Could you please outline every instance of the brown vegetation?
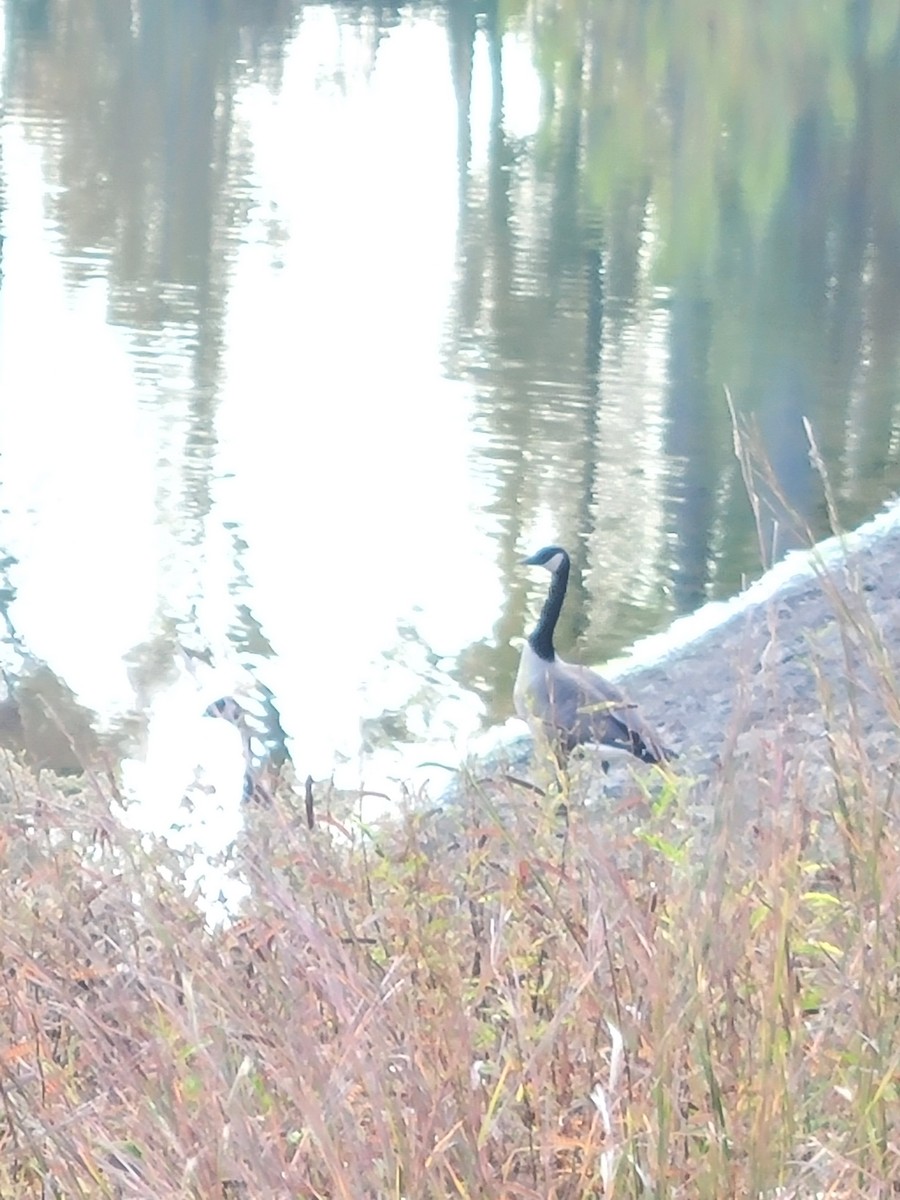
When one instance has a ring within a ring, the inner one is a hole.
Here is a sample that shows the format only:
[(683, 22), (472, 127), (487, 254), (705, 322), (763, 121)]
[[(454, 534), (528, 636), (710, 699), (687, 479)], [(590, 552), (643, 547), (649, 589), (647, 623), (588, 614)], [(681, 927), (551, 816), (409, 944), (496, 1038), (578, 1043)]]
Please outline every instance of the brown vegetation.
[(0, 1192), (3, 1196), (394, 1197), (868, 1197), (892, 1195), (900, 1170), (897, 1139), (900, 1000), (900, 845), (894, 775), (849, 734), (835, 738), (826, 778), (768, 743), (737, 770), (725, 762), (705, 796), (713, 825), (696, 820), (690, 783), (651, 773), (655, 796), (634, 785), (599, 818), (569, 794), (567, 821), (557, 812), (561, 794), (470, 785), (451, 838), (420, 813), (373, 832), (323, 816), (310, 832), (300, 800), (251, 813), (240, 863), (253, 888), (245, 918), (213, 930), (182, 889), (183, 866), (167, 848), (123, 829), (92, 783), (68, 794), (13, 767), (3, 787), (0, 928), (3, 988), (0, 1070)]
[[(0, 784), (0, 1196), (435, 1199), (579, 1200), (583, 1198), (885, 1198), (897, 1194), (900, 1177), (900, 837), (895, 764), (900, 707), (884, 620), (873, 616), (851, 559), (839, 580), (821, 564), (820, 584), (843, 658), (825, 658), (815, 637), (780, 654), (776, 601), (763, 652), (747, 662), (718, 755), (692, 780), (690, 746), (673, 771), (650, 767), (614, 787), (583, 765), (563, 775), (546, 770), (542, 789), (515, 779), (467, 780), (440, 814), (421, 802), (377, 828), (323, 811), (309, 829), (306, 798), (281, 793), (265, 806), (251, 806), (233, 860), (251, 892), (234, 923), (212, 927), (184, 883), (190, 860), (121, 824), (96, 777), (66, 786), (8, 763)], [(803, 652), (808, 662), (808, 719), (759, 724), (741, 701)]]

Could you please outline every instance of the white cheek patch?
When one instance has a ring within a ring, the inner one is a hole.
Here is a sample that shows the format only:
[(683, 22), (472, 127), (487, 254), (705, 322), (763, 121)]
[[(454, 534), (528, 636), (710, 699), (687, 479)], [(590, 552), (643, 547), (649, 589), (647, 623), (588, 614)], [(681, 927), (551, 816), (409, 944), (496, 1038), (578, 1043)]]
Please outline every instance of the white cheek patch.
[(563, 561), (563, 555), (558, 552), (549, 559), (543, 564), (549, 572), (555, 572)]

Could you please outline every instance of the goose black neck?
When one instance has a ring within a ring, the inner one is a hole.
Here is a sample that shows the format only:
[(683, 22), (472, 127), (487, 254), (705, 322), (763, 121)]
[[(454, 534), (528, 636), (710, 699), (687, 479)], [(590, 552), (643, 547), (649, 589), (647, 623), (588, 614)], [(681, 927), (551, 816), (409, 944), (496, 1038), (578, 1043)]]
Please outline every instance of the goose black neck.
[(552, 662), (555, 657), (553, 637), (566, 592), (569, 574), (569, 560), (565, 557), (553, 574), (549, 592), (544, 604), (537, 624), (527, 640), (539, 658)]

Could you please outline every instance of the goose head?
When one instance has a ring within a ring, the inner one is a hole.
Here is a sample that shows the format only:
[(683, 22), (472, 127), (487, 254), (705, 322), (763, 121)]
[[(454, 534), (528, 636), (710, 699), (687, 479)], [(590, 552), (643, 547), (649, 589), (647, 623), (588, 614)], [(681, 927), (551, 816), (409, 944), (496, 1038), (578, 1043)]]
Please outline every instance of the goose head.
[(247, 723), (247, 715), (246, 711), (233, 696), (224, 696), (211, 703), (205, 710), (204, 716), (223, 718), (240, 727), (245, 727)]
[(542, 566), (554, 575), (565, 565), (569, 564), (569, 557), (567, 553), (561, 546), (551, 545), (542, 548), (522, 561), (522, 565), (537, 566)]

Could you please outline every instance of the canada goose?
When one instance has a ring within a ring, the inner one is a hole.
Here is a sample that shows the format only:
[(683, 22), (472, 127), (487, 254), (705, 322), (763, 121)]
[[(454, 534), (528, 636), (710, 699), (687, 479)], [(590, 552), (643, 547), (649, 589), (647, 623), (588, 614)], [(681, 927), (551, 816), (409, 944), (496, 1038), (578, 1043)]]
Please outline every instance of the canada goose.
[(523, 565), (543, 566), (551, 573), (552, 582), (537, 624), (523, 647), (514, 688), (514, 701), (517, 714), (531, 724), (537, 724), (564, 753), (583, 743), (599, 743), (615, 751), (628, 753), (647, 763), (661, 763), (678, 756), (662, 744), (654, 732), (620, 690), (588, 667), (564, 662), (554, 651), (553, 636), (566, 593), (570, 568), (569, 554), (559, 546), (548, 546), (523, 560)]
[(255, 737), (259, 742), (259, 737), (250, 726), (247, 712), (233, 696), (226, 696), (218, 699), (207, 707), (204, 715), (226, 719), (237, 728), (241, 737), (245, 767), (242, 790), (242, 801), (246, 803), (252, 801), (265, 804), (272, 803), (272, 792), (262, 778), (268, 764), (266, 758), (255, 753), (252, 744)]

